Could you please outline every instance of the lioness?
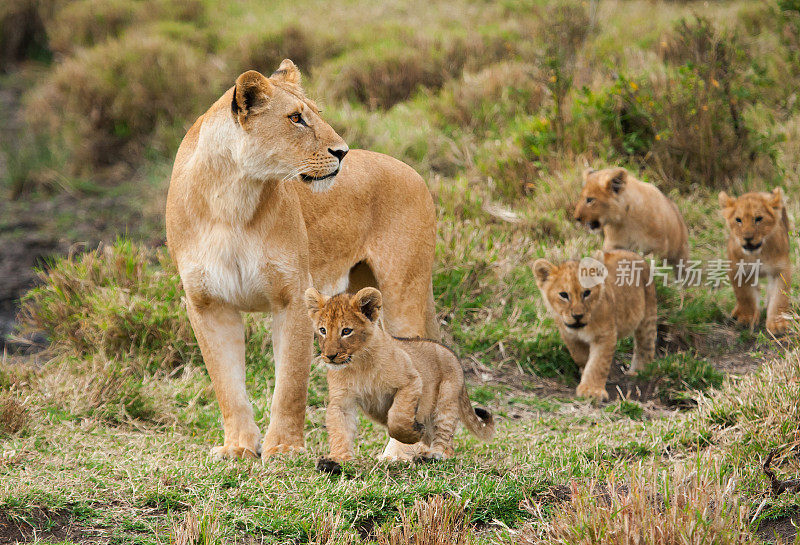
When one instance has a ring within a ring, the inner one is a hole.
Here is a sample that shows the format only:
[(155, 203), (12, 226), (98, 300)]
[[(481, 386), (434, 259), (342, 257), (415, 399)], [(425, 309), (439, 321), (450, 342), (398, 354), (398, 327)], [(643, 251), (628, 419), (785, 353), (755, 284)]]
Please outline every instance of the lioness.
[(336, 471), (336, 463), (353, 458), (358, 406), (373, 420), (387, 427), (390, 437), (406, 444), (421, 442), (428, 447), (419, 454), (439, 460), (454, 455), (453, 436), (459, 420), (473, 434), (483, 440), (492, 439), (494, 428), (492, 414), (482, 409), (473, 409), (467, 393), (461, 364), (453, 352), (435, 341), (393, 337), (384, 330), (381, 323), (382, 292), (368, 286), (354, 295), (343, 293), (329, 298), (310, 287), (305, 293), (307, 307), (318, 337), (322, 360), (328, 368), (329, 403), (325, 414), (331, 453), (317, 465), (321, 471)]
[[(219, 402), (224, 421), (224, 444), (211, 450), (216, 457), (262, 456), (304, 448), (303, 429), (313, 334), (302, 294), (312, 283), (332, 292), (377, 284), (385, 293), (387, 327), (395, 334), (438, 337), (431, 282), (436, 230), (434, 204), (425, 183), (412, 168), (388, 156), (361, 150), (350, 150), (341, 137), (321, 118), (317, 106), (303, 94), (298, 68), (287, 58), (269, 78), (251, 70), (240, 75), (233, 86), (190, 128), (178, 150), (171, 179), (166, 210), (167, 243), (182, 279), (188, 313)], [(276, 379), (269, 424), (263, 447), (245, 387), (245, 341), (241, 311), (272, 311)]]
[(719, 201), (729, 232), (727, 247), (730, 264), (729, 277), (736, 299), (736, 304), (732, 315), (739, 322), (752, 328), (759, 322), (759, 291), (756, 277), (768, 277), (767, 298), (768, 296), (766, 329), (775, 334), (785, 331), (787, 324), (785, 315), (789, 307), (788, 291), (791, 281), (791, 269), (789, 255), (789, 221), (783, 201), (783, 193), (779, 187), (770, 192), (753, 192), (734, 198), (723, 191), (719, 195)]
[(583, 224), (592, 232), (597, 232), (602, 228), (604, 239), (603, 250), (626, 249), (644, 254), (652, 253), (667, 260), (672, 266), (688, 258), (688, 231), (682, 216), (675, 203), (668, 198), (654, 185), (637, 180), (624, 168), (618, 167), (601, 170), (586, 169), (583, 174), (584, 186), (574, 212), (574, 219)]
[(635, 253), (621, 250), (599, 252), (597, 257), (606, 266), (607, 274), (604, 281), (588, 282), (585, 274), (579, 279), (580, 265), (576, 260), (557, 265), (539, 258), (532, 267), (546, 306), (552, 316), (571, 355), (581, 371), (581, 379), (576, 391), (576, 395), (593, 397), (604, 400), (609, 397), (605, 387), (618, 339), (634, 335), (634, 353), (630, 369), (634, 373), (653, 360), (655, 348), (657, 310), (655, 284), (649, 281), (649, 264)]

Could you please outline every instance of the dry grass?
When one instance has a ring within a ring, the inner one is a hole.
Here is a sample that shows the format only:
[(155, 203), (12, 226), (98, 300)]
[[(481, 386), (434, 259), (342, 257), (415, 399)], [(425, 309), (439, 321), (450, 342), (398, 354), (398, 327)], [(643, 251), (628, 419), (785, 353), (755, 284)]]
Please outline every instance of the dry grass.
[(28, 422), (28, 410), (18, 396), (10, 392), (4, 392), (0, 389), (0, 437), (6, 434), (13, 434), (18, 432), (24, 428)]
[(519, 545), (743, 545), (753, 543), (755, 538), (747, 529), (747, 509), (735, 495), (736, 482), (733, 478), (721, 479), (710, 465), (683, 474), (679, 468), (671, 473), (640, 467), (625, 473), (626, 479), (603, 482), (593, 481), (588, 484), (572, 484), (569, 503), (556, 506), (552, 518), (546, 515), (541, 504), (532, 503), (528, 506), (536, 516), (542, 518), (544, 522), (527, 528), (520, 536)]

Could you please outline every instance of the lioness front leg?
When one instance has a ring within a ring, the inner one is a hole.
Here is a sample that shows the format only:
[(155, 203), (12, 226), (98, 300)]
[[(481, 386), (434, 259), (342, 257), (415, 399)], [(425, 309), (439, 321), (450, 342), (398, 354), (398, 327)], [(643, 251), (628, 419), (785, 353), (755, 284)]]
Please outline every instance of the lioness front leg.
[(270, 422), (263, 446), (262, 457), (266, 458), (275, 453), (304, 450), (304, 426), (309, 374), (312, 357), (312, 346), (313, 336), (311, 323), (304, 305), (299, 297), (296, 302), (273, 314), (273, 344), (276, 372), (276, 379), (270, 414)]
[(769, 300), (767, 310), (767, 315), (766, 326), (769, 332), (776, 334), (784, 333), (788, 325), (786, 316), (789, 311), (790, 302), (787, 292), (791, 283), (791, 273), (788, 267), (774, 276), (770, 276), (767, 291)]
[(257, 457), (260, 452), (260, 432), (254, 421), (252, 408), (247, 396), (245, 381), (245, 350), (244, 329), (240, 313), (231, 307), (219, 304), (196, 308), (190, 301), (187, 306), (189, 318), (202, 353), (205, 364), (210, 376), (223, 417), (224, 433), (224, 445), (212, 448), (212, 456), (219, 458)]
[(424, 432), (424, 426), (416, 420), (416, 414), (422, 391), (422, 380), (417, 376), (407, 385), (397, 391), (392, 405), (388, 412), (387, 425), (390, 437), (407, 444), (417, 443), (422, 437)]
[(581, 380), (576, 390), (576, 395), (581, 396), (593, 397), (601, 400), (607, 400), (609, 396), (605, 388), (616, 346), (616, 335), (609, 336), (597, 339), (591, 344), (589, 358), (581, 376)]

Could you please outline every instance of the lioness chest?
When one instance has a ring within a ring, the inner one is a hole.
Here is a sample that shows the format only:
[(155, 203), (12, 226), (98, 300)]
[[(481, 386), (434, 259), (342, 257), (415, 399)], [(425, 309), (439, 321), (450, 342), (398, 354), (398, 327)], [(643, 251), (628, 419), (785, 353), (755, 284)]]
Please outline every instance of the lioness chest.
[(232, 305), (243, 311), (269, 311), (277, 291), (285, 284), (286, 277), (300, 275), (299, 267), (294, 266), (285, 252), (270, 251), (257, 233), (221, 225), (214, 225), (200, 231), (193, 252), (184, 256), (179, 265), (187, 294)]

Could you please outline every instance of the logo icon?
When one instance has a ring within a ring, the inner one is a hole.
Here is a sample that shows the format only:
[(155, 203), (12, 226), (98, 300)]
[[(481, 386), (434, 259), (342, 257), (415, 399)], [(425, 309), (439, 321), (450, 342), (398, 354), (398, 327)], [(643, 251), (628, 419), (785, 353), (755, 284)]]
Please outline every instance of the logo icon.
[(601, 262), (591, 257), (584, 257), (580, 262), (578, 275), (579, 283), (583, 288), (588, 289), (603, 283), (608, 275), (608, 271), (605, 265)]

